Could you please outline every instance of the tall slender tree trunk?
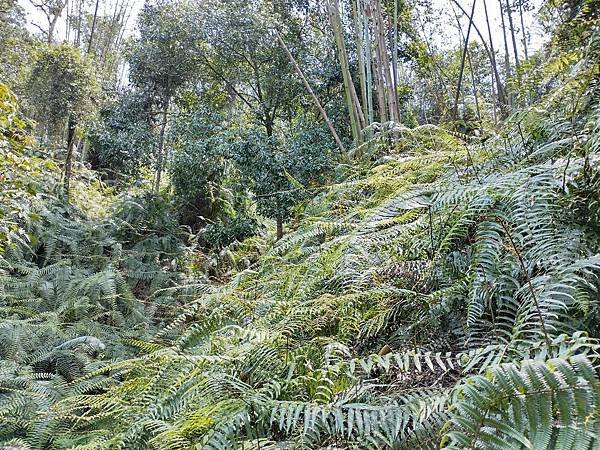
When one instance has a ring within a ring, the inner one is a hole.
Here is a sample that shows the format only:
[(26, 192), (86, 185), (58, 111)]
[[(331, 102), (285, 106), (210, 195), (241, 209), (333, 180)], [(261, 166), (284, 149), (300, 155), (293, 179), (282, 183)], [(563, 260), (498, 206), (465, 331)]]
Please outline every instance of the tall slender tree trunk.
[(63, 187), (68, 200), (70, 193), (70, 184), (72, 172), (72, 168), (74, 148), (74, 141), (77, 124), (72, 114), (69, 117), (67, 127), (67, 147), (66, 152), (64, 169), (63, 176)]
[(467, 58), (469, 66), (471, 77), (472, 86), (476, 110), (478, 120), (481, 120), (481, 113), (480, 109), (478, 96), (477, 85), (473, 68), (471, 57), (471, 52), (467, 47)]
[[(494, 72), (490, 73), (490, 82), (492, 91), (492, 95), (494, 98), (497, 96), (497, 92), (496, 88)], [(498, 120), (497, 107), (496, 101), (492, 101), (492, 114), (494, 125), (497, 125)]]
[[(359, 0), (363, 19), (363, 28), (364, 34), (363, 39), (364, 47), (365, 63), (364, 61), (366, 76), (367, 96), (368, 125), (372, 124), (374, 120), (373, 93), (372, 59), (372, 52), (368, 14), (366, 4), (366, 0)], [(371, 134), (369, 130), (367, 137), (369, 138)]]
[(79, 156), (79, 159), (81, 164), (85, 163), (87, 150), (86, 140), (82, 138), (80, 138), (77, 143), (76, 149)]
[(374, 51), (372, 63), (373, 78), (377, 99), (377, 103), (379, 115), (379, 121), (382, 123), (389, 121), (388, 110), (389, 104), (386, 95), (387, 95), (385, 81), (383, 74), (384, 69), (383, 64), (381, 48), (379, 37), (379, 24), (376, 7), (374, 1), (366, 0), (365, 3), (369, 16), (372, 20), (373, 26), (373, 39)]
[(458, 81), (453, 110), (453, 119), (456, 120), (458, 109), (458, 105), (464, 72), (465, 62), (466, 56), (468, 49), (468, 45), (470, 36), (470, 32), (472, 27), (474, 13), (476, 4), (476, 0), (473, 0), (471, 12), (469, 18), (469, 24), (467, 29), (467, 33), (465, 39), (462, 55)]
[[(490, 61), (490, 67), (494, 74), (496, 80), (501, 80), (497, 67), (495, 56), (490, 50), (483, 35), (477, 26), (473, 21), (472, 26), (475, 31), (478, 35), (481, 41), (485, 51), (488, 56), (488, 60)], [(463, 8), (459, 2), (455, 0), (450, 1), (455, 5), (467, 16), (470, 14)], [(500, 81), (501, 92), (504, 99), (506, 99), (506, 90), (502, 86)]]
[(157, 158), (157, 167), (155, 177), (155, 182), (153, 190), (154, 195), (158, 195), (160, 191), (160, 186), (164, 162), (165, 141), (165, 137), (168, 117), (169, 99), (166, 99), (164, 110), (162, 116), (162, 120), (159, 137), (159, 146)]
[(99, 0), (96, 0), (94, 13), (93, 15), (92, 28), (91, 26), (90, 36), (86, 53), (90, 53), (92, 47), (93, 39), (96, 27), (98, 9), (99, 5)]
[[(99, 57), (99, 61), (104, 62), (108, 53), (111, 48), (117, 48), (116, 43), (120, 32), (122, 13), (123, 7), (123, 3), (117, 0), (111, 17), (110, 24), (106, 29), (107, 36), (104, 40), (103, 43), (96, 53)], [(98, 38), (98, 41), (103, 36), (102, 32)]]
[(510, 0), (506, 0), (506, 8), (509, 22), (509, 26), (511, 34), (511, 38), (512, 42), (515, 61), (515, 65), (517, 73), (519, 73), (520, 64), (518, 54), (517, 42), (516, 38), (511, 9)]
[(123, 16), (121, 20), (121, 29), (115, 43), (115, 47), (119, 47), (124, 38), (127, 27), (127, 23), (128, 23), (132, 13), (133, 9), (133, 7), (129, 7), (129, 1), (125, 4), (125, 9), (123, 13)]
[(68, 44), (70, 37), (70, 23), (69, 14), (70, 4), (68, 0), (67, 0), (65, 6), (66, 11), (65, 26), (65, 40)]
[(519, 4), (519, 8), (520, 20), (523, 38), (522, 40), (525, 58), (525, 60), (528, 60), (528, 53), (527, 34), (526, 29), (524, 23), (523, 4), (523, 0), (518, 0)]
[(48, 45), (53, 43), (53, 38), (54, 32), (56, 25), (59, 16), (57, 15), (50, 19), (48, 20), (49, 28), (48, 26), (47, 41)]
[(367, 80), (365, 66), (365, 52), (363, 38), (363, 25), (362, 16), (363, 12), (360, 6), (360, 0), (351, 0), (353, 19), (353, 25), (355, 36), (355, 40), (357, 56), (359, 76), (359, 80), (361, 95), (361, 99), (363, 115), (365, 118), (365, 126), (371, 125), (368, 119)]
[[(393, 88), (395, 94), (395, 98), (397, 99), (398, 87), (398, 0), (394, 0), (393, 11), (393, 29), (391, 35), (393, 41), (391, 46), (392, 54), (392, 66)], [(399, 110), (399, 105), (398, 108), (398, 115), (400, 115)], [(401, 118), (399, 116), (398, 120)]]
[[(504, 109), (506, 105), (506, 99), (503, 86), (497, 69), (497, 65), (495, 51), (492, 36), (488, 12), (486, 0), (483, 0), (484, 9), (489, 42), (490, 50), (490, 56), (492, 68), (492, 86), (495, 79), (497, 97), (501, 108)], [(494, 116), (495, 114), (495, 108), (494, 110)]]
[(350, 71), (345, 43), (345, 39), (339, 11), (338, 0), (328, 0), (328, 7), (330, 19), (336, 43), (337, 51), (342, 73), (348, 110), (351, 123), (352, 133), (354, 141), (357, 146), (362, 142), (362, 128), (364, 128), (364, 118), (362, 115), (361, 107), (355, 89)]
[[(500, 12), (502, 28), (503, 35), (504, 49), (504, 55), (505, 75), (507, 79), (511, 76), (510, 58), (508, 42), (505, 21), (504, 13), (504, 9), (502, 4), (502, 0), (499, 0)], [(509, 88), (507, 82), (507, 101), (509, 106), (513, 105), (511, 88)]]
[(48, 5), (48, 10), (46, 11), (41, 7), (46, 16), (48, 21), (47, 43), (52, 44), (54, 40), (54, 34), (58, 21), (62, 14), (67, 4), (67, 0), (60, 1), (52, 7)]
[[(466, 51), (467, 61), (469, 68), (469, 72), (471, 77), (472, 87), (475, 103), (477, 116), (478, 120), (481, 120), (481, 113), (479, 105), (478, 95), (477, 88), (473, 66), (471, 57), (471, 53), (467, 44)], [(465, 40), (465, 38), (460, 21), (458, 16), (453, 7), (453, 10), (458, 29), (461, 42)]]
[(383, 14), (380, 1), (376, 0), (373, 3), (375, 10), (374, 18), (376, 23), (378, 47), (380, 53), (381, 73), (387, 102), (391, 120), (398, 123), (400, 120), (396, 94), (390, 71), (391, 66), (388, 54), (387, 41), (385, 37), (385, 29)]
[(374, 81), (378, 106), (379, 118), (380, 122), (383, 123), (388, 121), (388, 110), (387, 112), (388, 105), (386, 101), (385, 93), (385, 87), (383, 79), (381, 72), (382, 70), (381, 66), (382, 66), (379, 48), (378, 44), (376, 44), (375, 54), (373, 60), (373, 69)]
[(83, 19), (82, 14), (82, 10), (83, 0), (78, 1), (77, 16), (78, 14), (77, 21), (77, 32), (75, 38), (75, 44), (78, 48), (81, 42), (81, 37), (82, 21)]

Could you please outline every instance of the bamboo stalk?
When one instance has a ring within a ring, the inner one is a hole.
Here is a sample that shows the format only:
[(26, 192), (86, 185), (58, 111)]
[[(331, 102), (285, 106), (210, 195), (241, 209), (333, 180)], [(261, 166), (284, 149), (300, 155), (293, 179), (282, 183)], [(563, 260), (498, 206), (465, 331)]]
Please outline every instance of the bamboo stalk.
[(504, 9), (502, 4), (502, 0), (499, 0), (500, 12), (501, 20), (503, 35), (503, 39), (505, 54), (504, 53), (505, 59), (505, 70), (507, 77), (510, 76), (510, 60), (506, 29), (504, 14)]
[[(481, 32), (475, 23), (473, 21), (472, 26), (473, 28), (480, 38), (489, 60), (490, 61), (491, 69), (494, 73), (494, 75), (500, 84), (499, 85), (499, 96), (500, 94), (499, 100), (503, 106), (507, 104), (506, 97), (506, 92), (502, 85), (500, 81), (501, 79), (498, 72), (495, 58), (494, 53), (488, 46)], [(456, 6), (467, 16), (469, 15), (465, 9), (461, 6), (459, 2), (455, 0), (449, 0)], [(488, 22), (488, 30), (489, 28), (489, 20)]]
[[(466, 49), (466, 53), (467, 61), (471, 78), (472, 86), (473, 93), (475, 102), (477, 116), (478, 120), (481, 120), (481, 113), (479, 105), (478, 97), (475, 78), (471, 56), (471, 52), (467, 43)], [(463, 33), (459, 18), (456, 12), (453, 7), (453, 12), (456, 20), (460, 39), (465, 41), (464, 33)]]
[(385, 87), (382, 76), (381, 71), (381, 67), (382, 65), (378, 39), (375, 42), (375, 53), (373, 61), (373, 66), (374, 80), (376, 92), (378, 106), (379, 118), (382, 123), (388, 121), (388, 105), (385, 96)]
[[(368, 124), (371, 125), (374, 121), (373, 94), (372, 62), (372, 52), (368, 14), (366, 8), (366, 4), (362, 3), (364, 0), (357, 0), (360, 2), (362, 12), (364, 37), (363, 41), (364, 45), (365, 59), (366, 81), (367, 87), (367, 100)], [(370, 130), (367, 134), (367, 138), (370, 138)]]
[(86, 53), (90, 53), (92, 46), (94, 34), (96, 27), (97, 16), (99, 4), (99, 0), (96, 0), (91, 31), (87, 49)]
[(358, 102), (358, 97), (355, 90), (350, 71), (349, 66), (338, 4), (338, 0), (329, 0), (328, 5), (329, 15), (335, 39), (338, 52), (338, 57), (341, 67), (344, 84), (346, 99), (350, 118), (353, 137), (356, 146), (362, 142), (361, 132), (364, 122), (364, 116), (362, 119), (363, 124), (361, 122), (360, 106)]
[(343, 155), (347, 155), (347, 152), (337, 133), (326, 112), (322, 106), (318, 98), (312, 89), (308, 81), (305, 77), (301, 69), (277, 30), (274, 31), (280, 44), (294, 67), (297, 74), (298, 74), (312, 98), (323, 119), (326, 123), (333, 136), (338, 148)]
[(393, 86), (394, 91), (397, 95), (398, 89), (398, 0), (394, 0), (393, 21), (393, 29), (392, 36), (393, 42), (391, 47), (392, 49), (392, 64)]
[(400, 120), (396, 93), (393, 86), (392, 77), (390, 71), (390, 66), (391, 66), (388, 55), (384, 30), (385, 30), (382, 10), (380, 0), (375, 0), (373, 3), (375, 11), (375, 17), (377, 33), (377, 38), (380, 61), (380, 67), (384, 90), (384, 94), (388, 105), (391, 121), (398, 122)]
[[(367, 82), (366, 78), (365, 61), (363, 35), (363, 24), (361, 16), (362, 12), (360, 8), (359, 0), (351, 0), (356, 47), (357, 49), (357, 56), (359, 75), (359, 80), (361, 95), (363, 117), (368, 118)], [(370, 125), (370, 121), (365, 120), (365, 124), (366, 126)]]

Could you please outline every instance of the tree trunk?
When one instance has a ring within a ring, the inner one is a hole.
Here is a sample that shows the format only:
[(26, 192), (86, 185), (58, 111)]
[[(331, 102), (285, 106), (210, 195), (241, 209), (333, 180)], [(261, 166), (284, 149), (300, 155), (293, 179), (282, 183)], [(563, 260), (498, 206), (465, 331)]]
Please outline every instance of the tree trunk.
[(90, 53), (92, 47), (93, 39), (96, 27), (97, 18), (97, 14), (99, 5), (99, 0), (96, 0), (95, 8), (93, 18), (92, 25), (90, 33), (90, 36), (86, 53)]
[[(504, 47), (505, 52), (504, 56), (505, 62), (504, 60), (505, 66), (505, 74), (508, 80), (511, 73), (510, 67), (509, 50), (504, 15), (504, 9), (502, 4), (502, 0), (499, 0), (500, 11), (502, 27)], [(510, 98), (509, 101), (510, 103)]]
[(386, 97), (386, 90), (384, 78), (382, 73), (384, 69), (382, 68), (383, 64), (380, 46), (377, 11), (374, 2), (366, 0), (365, 4), (369, 17), (371, 17), (373, 21), (373, 29), (374, 37), (373, 39), (375, 47), (373, 62), (373, 76), (377, 98), (379, 117), (379, 122), (384, 123), (388, 121), (388, 103)]
[[(503, 86), (497, 69), (497, 65), (495, 55), (495, 51), (492, 36), (487, 7), (486, 0), (483, 0), (484, 9), (488, 34), (490, 49), (490, 55), (492, 67), (492, 87), (495, 79), (497, 97), (501, 108), (504, 110), (506, 103), (506, 99)], [(495, 107), (494, 109), (494, 115), (495, 113)]]
[(398, 0), (394, 0), (393, 13), (394, 14), (393, 21), (392, 39), (393, 41), (391, 46), (392, 54), (392, 64), (393, 86), (394, 91), (397, 97), (398, 87)]
[(282, 219), (278, 217), (276, 220), (277, 226), (276, 236), (276, 240), (280, 240), (283, 236), (284, 233), (283, 228), (283, 223)]
[[(53, 38), (56, 25), (66, 5), (66, 0), (64, 2), (58, 3), (54, 7), (48, 6), (48, 11), (44, 10), (43, 3), (41, 9), (46, 15), (48, 22), (47, 44), (53, 44)], [(40, 5), (37, 6), (40, 7)]]
[[(475, 103), (477, 116), (478, 120), (481, 120), (481, 113), (479, 105), (478, 97), (477, 88), (473, 66), (471, 57), (471, 53), (467, 45), (466, 49), (466, 53), (469, 70), (471, 77), (472, 87)], [(465, 41), (465, 37), (461, 26), (460, 21), (458, 16), (453, 8), (454, 15), (457, 22), (457, 26), (459, 31), (459, 36), (461, 41)]]
[(506, 0), (506, 7), (509, 21), (509, 25), (511, 34), (511, 39), (512, 41), (515, 60), (515, 66), (518, 75), (520, 64), (518, 54), (517, 44), (514, 27), (513, 22), (511, 7), (509, 1), (510, 0)]
[(69, 43), (70, 37), (70, 30), (69, 9), (70, 5), (68, 0), (67, 0), (65, 6), (66, 12), (65, 10), (66, 15), (65, 22), (65, 40), (68, 44)]
[(63, 187), (66, 195), (67, 201), (70, 193), (70, 183), (72, 172), (72, 165), (74, 149), (74, 142), (75, 132), (77, 124), (73, 116), (71, 114), (68, 119), (67, 132), (67, 145), (63, 177)]
[(528, 60), (528, 52), (527, 39), (527, 35), (524, 23), (523, 6), (523, 0), (518, 0), (519, 2), (519, 8), (520, 20), (522, 29), (523, 39), (523, 46), (524, 50), (525, 60)]
[[(490, 62), (491, 69), (494, 73), (494, 75), (499, 84), (498, 85), (500, 88), (498, 95), (501, 95), (504, 100), (506, 100), (506, 90), (502, 86), (501, 82), (501, 78), (497, 69), (497, 66), (495, 58), (495, 53), (492, 53), (485, 40), (481, 32), (475, 23), (472, 23), (472, 27), (476, 32), (481, 40), (482, 44)], [(460, 4), (457, 0), (451, 0), (465, 15), (469, 15)], [(505, 101), (500, 102), (505, 105), (508, 103)]]
[(79, 155), (80, 160), (81, 164), (84, 164), (86, 159), (87, 153), (87, 144), (86, 140), (82, 138), (82, 139), (79, 140), (76, 148)]
[(265, 128), (266, 133), (268, 137), (272, 137), (274, 132), (274, 126), (273, 122), (266, 112), (263, 116), (263, 121)]
[(55, 15), (51, 20), (49, 17), (48, 24), (47, 43), (52, 45), (53, 41), (54, 29), (55, 29), (58, 19), (59, 15)]
[(380, 122), (384, 123), (391, 119), (388, 115), (392, 116), (392, 112), (388, 110), (389, 104), (387, 97), (387, 90), (384, 75), (385, 69), (382, 53), (379, 29), (379, 24), (378, 15), (376, 7), (376, 3), (372, 2), (370, 3), (371, 15), (373, 19), (373, 26), (375, 50), (374, 66), (375, 82), (377, 92), (379, 111), (380, 109)]
[(77, 30), (75, 44), (78, 48), (79, 47), (81, 40), (81, 35), (82, 15), (82, 8), (83, 0), (80, 0), (78, 4), (78, 9)]
[(476, 110), (478, 120), (481, 120), (481, 112), (480, 110), (478, 97), (477, 86), (471, 58), (471, 53), (467, 46), (467, 58), (471, 75), (471, 79)]
[(370, 125), (368, 109), (367, 90), (367, 80), (366, 76), (364, 43), (362, 14), (364, 14), (360, 7), (360, 0), (351, 0), (353, 19), (353, 25), (355, 36), (355, 40), (358, 64), (359, 80), (361, 95), (363, 117), (365, 117), (365, 124), (366, 126)]
[(373, 69), (374, 81), (378, 106), (379, 118), (380, 123), (388, 122), (387, 105), (385, 94), (385, 87), (381, 75), (380, 70), (381, 64), (379, 51), (376, 50), (373, 60)]
[(329, 0), (328, 5), (329, 15), (338, 53), (338, 57), (342, 72), (348, 110), (351, 123), (352, 133), (355, 145), (359, 145), (362, 141), (362, 136), (361, 132), (364, 125), (364, 118), (361, 113), (361, 108), (352, 79), (349, 66), (345, 44), (345, 40), (337, 0)]
[(473, 0), (472, 8), (471, 13), (469, 19), (469, 23), (466, 36), (462, 55), (458, 81), (453, 110), (453, 120), (456, 120), (458, 109), (458, 104), (464, 72), (465, 61), (468, 48), (468, 44), (470, 36), (470, 32), (472, 27), (474, 12), (475, 10), (476, 0)]
[(155, 184), (153, 190), (154, 195), (158, 195), (160, 191), (160, 186), (162, 173), (164, 162), (165, 136), (165, 134), (167, 123), (169, 103), (169, 99), (167, 99), (163, 112), (159, 138), (159, 146), (157, 158), (157, 169), (155, 177)]
[[(368, 15), (365, 4), (362, 0), (358, 0), (359, 4), (358, 6), (361, 12), (363, 20), (363, 41), (365, 62), (364, 60), (366, 76), (367, 98), (367, 122), (370, 126), (374, 121), (373, 94), (372, 58), (372, 51)], [(367, 139), (371, 139), (372, 132), (369, 128), (367, 132)]]
[(377, 32), (377, 36), (378, 48), (380, 53), (381, 73), (382, 79), (385, 89), (385, 97), (388, 103), (388, 108), (391, 120), (398, 123), (400, 119), (396, 95), (390, 72), (390, 64), (386, 42), (385, 33), (385, 29), (381, 4), (379, 0), (373, 1), (375, 12), (375, 20)]
[[(490, 82), (492, 90), (492, 97), (496, 97), (497, 93), (496, 89), (495, 78), (492, 71), (492, 73), (490, 73)], [(495, 100), (492, 104), (492, 116), (494, 124), (496, 126), (498, 121), (497, 116), (497, 106)]]

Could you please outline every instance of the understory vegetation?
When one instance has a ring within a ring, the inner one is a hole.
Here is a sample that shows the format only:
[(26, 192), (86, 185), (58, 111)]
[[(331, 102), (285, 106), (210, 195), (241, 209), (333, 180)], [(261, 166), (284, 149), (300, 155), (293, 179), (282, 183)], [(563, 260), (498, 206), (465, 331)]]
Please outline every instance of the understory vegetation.
[[(146, 2), (138, 18), (138, 35), (122, 42), (122, 21), (79, 11), (79, 23), (70, 15), (72, 39), (57, 44), (49, 27), (44, 43), (23, 28), (18, 5), (8, 1), (0, 39), (14, 43), (12, 61), (0, 60), (0, 283), (0, 449), (380, 449), (600, 449), (600, 26), (597, 0), (543, 5), (550, 41), (519, 65), (492, 70), (491, 84), (477, 87), (475, 66), (465, 69), (465, 62), (495, 55), (490, 43), (469, 43), (472, 12), (464, 45), (442, 53), (416, 32), (417, 6), (395, 2), (348, 2), (328, 1), (324, 11), (311, 3), (225, 1), (199, 10), (181, 1)], [(368, 32), (382, 31), (386, 24), (400, 31), (390, 48)], [(403, 61), (407, 75), (385, 81), (384, 72)], [(131, 86), (120, 86), (119, 65), (126, 64)], [(356, 42), (346, 21), (362, 29)], [(303, 20), (315, 22), (309, 35), (303, 34)], [(450, 83), (447, 93), (439, 94), (438, 82)], [(107, 70), (94, 76), (92, 64)], [(321, 50), (332, 58), (315, 60)], [(366, 47), (378, 54), (368, 61)]]

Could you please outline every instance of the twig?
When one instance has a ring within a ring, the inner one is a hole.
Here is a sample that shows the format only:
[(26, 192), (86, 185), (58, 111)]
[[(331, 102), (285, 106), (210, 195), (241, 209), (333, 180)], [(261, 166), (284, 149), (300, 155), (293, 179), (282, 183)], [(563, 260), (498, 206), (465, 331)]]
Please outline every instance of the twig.
[(524, 274), (535, 305), (542, 329), (550, 357), (554, 357), (553, 354), (550, 340), (545, 323), (533, 285), (522, 256), (516, 245), (508, 228), (505, 222), (502, 218), (498, 218), (500, 224), (504, 230), (514, 250), (519, 261)]

